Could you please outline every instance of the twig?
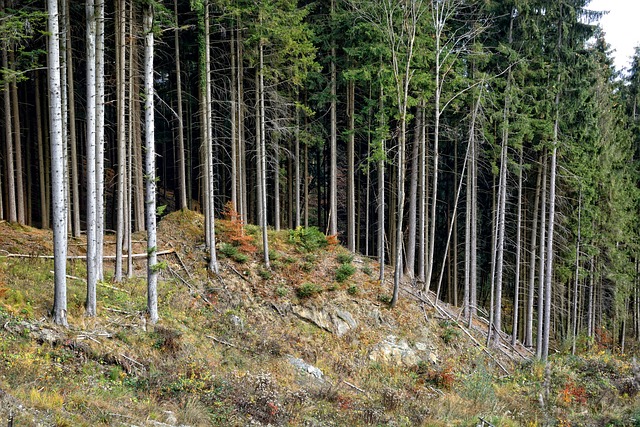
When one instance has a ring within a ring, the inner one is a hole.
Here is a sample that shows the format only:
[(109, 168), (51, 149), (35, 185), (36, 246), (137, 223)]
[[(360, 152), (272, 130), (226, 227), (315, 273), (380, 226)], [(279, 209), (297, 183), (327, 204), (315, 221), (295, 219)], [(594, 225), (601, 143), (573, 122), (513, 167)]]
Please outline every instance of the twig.
[(366, 391), (349, 382), (345, 380), (343, 380), (344, 383), (350, 387), (364, 394), (367, 394)]
[(177, 251), (174, 251), (175, 254), (182, 268), (184, 269), (188, 276), (190, 280), (193, 280), (193, 278), (190, 272), (186, 267), (182, 259)]
[(248, 283), (252, 283), (250, 281), (239, 272), (231, 265), (227, 263), (224, 265), (229, 268), (237, 275), (243, 280)]
[(224, 345), (240, 350), (252, 353), (253, 354), (258, 354), (255, 351), (246, 347), (241, 347), (234, 344), (221, 339), (219, 339), (213, 336), (208, 335), (205, 337), (212, 339), (213, 341), (218, 343)]
[(139, 314), (135, 313), (129, 312), (122, 310), (117, 309), (108, 307), (104, 307), (105, 310), (114, 312), (116, 313), (125, 314), (129, 316), (136, 316)]
[(143, 369), (145, 369), (144, 365), (141, 363), (129, 357), (124, 354), (121, 354), (122, 357), (130, 362), (134, 363), (134, 364), (139, 366)]
[[(54, 255), (41, 255), (21, 254), (7, 253), (7, 255), (0, 255), (0, 258), (29, 258), (50, 259), (54, 259)], [(131, 258), (144, 258), (149, 255), (146, 253), (142, 253), (138, 254), (131, 254), (133, 255), (123, 254), (122, 257), (127, 259), (130, 255)], [(84, 260), (88, 257), (85, 255), (70, 255), (65, 258), (71, 260)], [(175, 253), (175, 249), (156, 251), (156, 255), (165, 255)], [(103, 256), (103, 260), (113, 260), (117, 259), (115, 255), (110, 255), (106, 256)]]

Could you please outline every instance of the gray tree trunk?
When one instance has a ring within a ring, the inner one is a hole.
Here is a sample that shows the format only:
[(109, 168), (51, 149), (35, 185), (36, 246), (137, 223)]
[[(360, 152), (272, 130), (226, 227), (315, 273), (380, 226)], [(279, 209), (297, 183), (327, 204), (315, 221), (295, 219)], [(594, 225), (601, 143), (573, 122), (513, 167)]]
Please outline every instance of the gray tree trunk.
[(126, 58), (125, 53), (125, 0), (118, 0), (116, 7), (116, 90), (117, 116), (117, 153), (118, 157), (117, 174), (117, 197), (116, 230), (116, 258), (114, 280), (120, 283), (123, 279), (123, 252), (125, 228), (125, 208), (127, 163), (126, 150), (126, 126), (125, 111), (126, 95), (125, 62)]
[(144, 95), (145, 104), (144, 108), (145, 126), (145, 194), (147, 241), (147, 252), (148, 256), (147, 265), (147, 282), (148, 289), (147, 308), (150, 321), (153, 325), (158, 321), (157, 292), (158, 269), (157, 256), (156, 211), (155, 153), (154, 110), (153, 57), (154, 52), (153, 15), (153, 4), (144, 6), (143, 23), (144, 41), (145, 45), (144, 54)]
[(62, 129), (61, 85), (58, 10), (57, 0), (47, 0), (48, 16), (48, 49), (49, 93), (51, 154), (53, 219), (54, 259), (54, 301), (53, 314), (55, 324), (67, 326), (66, 262), (67, 250), (67, 237), (65, 183), (66, 154), (64, 148), (64, 141)]
[(96, 269), (98, 280), (103, 280), (104, 276), (103, 261), (104, 221), (104, 170), (105, 124), (105, 88), (104, 84), (105, 62), (105, 54), (104, 37), (105, 21), (104, 0), (95, 0), (96, 10), (96, 123), (95, 135), (96, 137), (96, 180), (96, 212), (95, 216), (96, 224)]
[[(183, 109), (181, 69), (180, 58), (179, 28), (178, 21), (179, 17), (178, 12), (178, 0), (174, 0), (174, 14), (176, 21), (176, 27), (174, 33), (174, 42), (176, 58), (175, 57), (176, 77), (176, 86), (178, 130), (178, 175), (180, 199), (175, 203), (182, 209), (186, 209), (188, 206), (187, 202), (186, 165), (185, 157), (184, 136)], [(235, 106), (232, 106), (232, 111), (234, 111)], [(232, 119), (232, 124), (235, 125), (235, 123)], [(233, 88), (232, 93), (234, 92), (235, 88)]]
[(528, 348), (533, 346), (533, 328), (534, 306), (535, 293), (536, 261), (536, 248), (537, 242), (539, 210), (541, 198), (540, 194), (542, 186), (542, 181), (543, 167), (541, 164), (538, 169), (534, 208), (532, 216), (532, 223), (530, 246), (529, 252), (530, 256), (529, 263), (529, 275), (527, 311), (525, 331), (525, 344)]
[(87, 316), (96, 316), (96, 287), (99, 275), (97, 261), (97, 226), (96, 222), (97, 206), (96, 159), (96, 51), (96, 11), (94, 0), (86, 0), (86, 19), (87, 23), (86, 36), (86, 65), (87, 69), (86, 98), (86, 159), (87, 191), (86, 200), (87, 206), (86, 210), (87, 226), (87, 291), (85, 307)]

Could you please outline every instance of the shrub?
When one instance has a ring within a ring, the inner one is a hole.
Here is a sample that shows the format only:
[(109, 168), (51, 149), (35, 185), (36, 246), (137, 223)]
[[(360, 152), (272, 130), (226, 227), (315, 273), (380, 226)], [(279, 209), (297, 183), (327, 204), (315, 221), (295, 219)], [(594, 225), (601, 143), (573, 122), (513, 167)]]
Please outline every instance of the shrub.
[(305, 298), (310, 297), (321, 292), (322, 292), (322, 287), (314, 283), (306, 282), (296, 288), (296, 292), (297, 296), (301, 298)]
[(347, 293), (351, 295), (356, 295), (358, 293), (358, 289), (356, 285), (352, 285), (347, 289)]
[(272, 272), (268, 270), (264, 269), (262, 269), (258, 271), (258, 274), (262, 279), (267, 280), (271, 279), (272, 277)]
[(336, 256), (337, 260), (340, 264), (349, 264), (353, 261), (354, 255), (351, 253), (346, 253), (342, 252), (344, 253), (340, 253)]
[(289, 243), (295, 245), (304, 252), (311, 252), (324, 247), (327, 245), (327, 237), (315, 227), (310, 227), (306, 228), (301, 226), (289, 231)]
[(336, 280), (341, 283), (345, 281), (352, 275), (355, 273), (355, 269), (352, 265), (348, 264), (341, 264), (336, 271)]

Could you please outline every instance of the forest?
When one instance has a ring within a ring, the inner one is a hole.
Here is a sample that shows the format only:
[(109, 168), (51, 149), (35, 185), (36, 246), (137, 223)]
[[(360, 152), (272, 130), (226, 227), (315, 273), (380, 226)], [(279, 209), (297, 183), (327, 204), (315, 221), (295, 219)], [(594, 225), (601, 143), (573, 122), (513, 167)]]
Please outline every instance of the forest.
[(96, 283), (104, 278), (103, 240), (106, 233), (116, 235), (115, 283), (131, 273), (133, 233), (147, 232), (148, 315), (152, 323), (158, 320), (156, 281), (162, 263), (157, 260), (156, 222), (170, 212), (186, 209), (204, 213), (208, 270), (218, 273), (215, 221), (228, 211), (245, 223), (259, 225), (263, 236), (258, 252), (267, 270), (270, 265), (267, 229), (317, 229), (341, 242), (350, 251), (378, 261), (380, 281), (392, 270), (390, 307), (398, 303), (400, 283), (410, 283), (417, 292), (434, 291), (437, 298), (462, 309), (466, 323), (478, 315), (489, 318), (489, 342), (503, 339), (505, 332), (546, 360), (551, 342), (607, 342), (613, 351), (637, 346), (640, 339), (639, 140), (640, 48), (626, 70), (615, 70), (609, 45), (587, 0), (112, 0), (46, 0), (0, 0), (1, 78), (0, 220), (53, 230), (55, 263), (54, 322), (66, 325), (67, 241), (86, 234), (87, 280), (86, 315), (96, 316)]

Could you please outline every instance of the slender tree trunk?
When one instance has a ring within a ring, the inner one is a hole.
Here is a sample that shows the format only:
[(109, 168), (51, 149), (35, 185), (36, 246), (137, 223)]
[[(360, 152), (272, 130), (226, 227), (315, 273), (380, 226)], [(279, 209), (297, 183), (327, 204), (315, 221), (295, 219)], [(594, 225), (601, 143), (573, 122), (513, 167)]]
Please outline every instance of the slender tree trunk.
[(96, 260), (96, 268), (98, 280), (103, 280), (104, 276), (103, 267), (104, 213), (104, 175), (105, 119), (105, 95), (104, 76), (105, 70), (104, 33), (105, 23), (104, 0), (95, 0), (96, 10), (96, 119), (96, 157)]
[(143, 27), (145, 47), (144, 52), (144, 95), (145, 104), (144, 108), (145, 126), (145, 194), (147, 241), (147, 282), (148, 290), (147, 307), (150, 321), (153, 325), (158, 321), (157, 292), (158, 269), (157, 256), (156, 213), (155, 149), (154, 108), (153, 56), (154, 52), (153, 15), (153, 5), (149, 4), (144, 6)]
[(423, 99), (419, 107), (422, 118), (422, 126), (420, 131), (419, 152), (419, 169), (420, 191), (418, 206), (419, 206), (417, 231), (419, 236), (417, 258), (418, 256), (418, 280), (424, 283), (425, 279), (426, 258), (427, 252), (426, 243), (427, 221), (426, 223), (428, 197), (427, 170), (427, 136), (425, 102)]
[[(328, 234), (333, 235), (337, 235), (338, 231), (337, 226), (337, 83), (336, 60), (336, 52), (335, 41), (332, 40), (332, 45), (330, 51), (331, 58), (330, 71), (330, 96), (331, 100), (330, 113), (330, 169), (329, 174), (330, 178), (329, 183), (329, 223)], [(335, 0), (331, 0), (331, 20), (335, 19)]]
[(581, 221), (582, 199), (582, 191), (580, 190), (579, 196), (578, 219), (578, 229), (576, 243), (576, 259), (574, 277), (572, 312), (572, 355), (575, 355), (576, 349), (576, 342), (578, 327), (578, 290), (580, 266), (580, 254), (581, 232)]
[[(16, 77), (12, 77), (10, 86), (11, 90), (11, 103), (13, 120), (14, 144), (15, 163), (14, 164), (15, 171), (16, 193), (17, 219), (18, 223), (22, 224), (26, 224), (26, 209), (22, 151), (22, 134), (19, 106), (19, 101)], [(9, 59), (11, 71), (15, 74), (15, 53), (11, 49)]]
[(348, 101), (347, 112), (349, 124), (349, 134), (347, 142), (347, 212), (347, 247), (349, 251), (356, 252), (356, 195), (354, 177), (355, 179), (355, 80), (349, 80), (347, 90), (348, 91), (347, 98)]
[(123, 278), (123, 250), (125, 229), (124, 225), (125, 219), (125, 180), (127, 171), (126, 144), (126, 132), (125, 105), (126, 101), (125, 60), (125, 12), (126, 8), (125, 4), (125, 0), (118, 0), (116, 7), (116, 90), (117, 116), (117, 153), (118, 157), (117, 172), (117, 193), (116, 246), (115, 281), (120, 283)]
[[(551, 312), (552, 290), (554, 236), (555, 216), (556, 181), (557, 159), (557, 152), (559, 124), (559, 105), (560, 95), (558, 91), (555, 101), (556, 113), (554, 128), (554, 144), (551, 156), (549, 194), (549, 214), (547, 238), (546, 251), (547, 251), (546, 260), (545, 278), (544, 329), (542, 356), (542, 360), (547, 361), (549, 349), (550, 328), (551, 324), (550, 320)], [(557, 81), (559, 89), (560, 79), (560, 74)]]
[(516, 226), (516, 240), (515, 244), (516, 248), (515, 261), (514, 284), (514, 310), (513, 317), (512, 338), (511, 342), (514, 347), (518, 337), (520, 294), (520, 280), (521, 258), (521, 249), (522, 233), (521, 229), (522, 225), (522, 201), (523, 185), (522, 181), (523, 169), (523, 148), (521, 145), (519, 155), (518, 182), (517, 211)]
[(87, 22), (86, 37), (86, 61), (87, 67), (86, 100), (86, 135), (87, 193), (86, 199), (87, 203), (86, 213), (87, 223), (87, 293), (85, 307), (87, 316), (96, 316), (96, 287), (99, 275), (97, 261), (98, 252), (97, 247), (97, 209), (96, 156), (96, 48), (96, 11), (94, 0), (86, 0), (86, 18)]
[(67, 237), (65, 185), (64, 179), (66, 162), (62, 126), (61, 88), (59, 28), (59, 20), (57, 0), (47, 0), (48, 20), (48, 54), (50, 126), (52, 182), (54, 257), (54, 303), (53, 312), (54, 322), (59, 325), (67, 326), (67, 300), (66, 277)]
[(422, 136), (421, 132), (423, 128), (422, 117), (422, 109), (418, 107), (416, 115), (414, 137), (411, 158), (411, 171), (409, 197), (408, 220), (408, 230), (406, 254), (406, 259), (405, 274), (412, 278), (414, 277), (415, 269), (416, 241), (417, 224), (418, 174), (418, 168), (420, 145)]
[(204, 151), (207, 163), (206, 176), (208, 190), (205, 195), (207, 199), (207, 209), (205, 214), (207, 218), (207, 228), (206, 232), (208, 237), (209, 251), (209, 270), (218, 274), (218, 266), (216, 252), (214, 194), (214, 171), (213, 148), (212, 104), (211, 85), (210, 30), (210, 22), (209, 1), (206, 1), (204, 7), (204, 27), (205, 32), (204, 49), (204, 64), (203, 66), (205, 75), (204, 84), (205, 106), (204, 110), (205, 114), (205, 118), (206, 139), (202, 142), (205, 144)]
[[(380, 150), (377, 154), (378, 159), (378, 163), (377, 167), (378, 171), (378, 200), (377, 209), (378, 213), (377, 236), (377, 245), (379, 268), (379, 280), (382, 285), (384, 283), (385, 263), (385, 161), (386, 151), (384, 137), (380, 142)], [(380, 85), (379, 107), (380, 115), (380, 127), (382, 130), (386, 126), (384, 108), (384, 87)]]
[(78, 165), (76, 117), (75, 100), (75, 84), (73, 60), (72, 40), (71, 35), (70, 0), (64, 0), (67, 4), (65, 17), (67, 30), (66, 33), (66, 55), (68, 99), (68, 124), (70, 157), (70, 163), (72, 218), (71, 217), (72, 224), (73, 236), (77, 238), (81, 236), (81, 210), (79, 176), (80, 176)]
[(35, 90), (36, 88), (35, 101), (36, 113), (38, 124), (37, 134), (39, 167), (40, 204), (41, 224), (44, 229), (50, 229), (50, 226), (49, 222), (50, 218), (49, 206), (46, 202), (48, 185), (46, 174), (45, 159), (45, 153), (46, 153), (44, 137), (43, 136), (43, 118), (41, 102), (41, 90), (40, 73), (36, 72)]
[(544, 315), (545, 288), (544, 283), (545, 275), (545, 271), (546, 239), (546, 213), (547, 171), (547, 156), (545, 151), (540, 158), (543, 164), (542, 189), (540, 201), (541, 205), (540, 226), (539, 264), (538, 273), (539, 280), (538, 287), (538, 318), (536, 344), (536, 357), (542, 360), (542, 354)]
[[(176, 27), (174, 31), (175, 63), (177, 99), (177, 114), (178, 124), (177, 128), (178, 146), (178, 176), (180, 200), (175, 203), (182, 209), (188, 208), (187, 199), (187, 186), (184, 138), (183, 107), (181, 68), (180, 58), (179, 27), (178, 22), (179, 18), (178, 9), (178, 0), (174, 0), (174, 14), (176, 21)], [(232, 112), (235, 112), (235, 106), (232, 101)], [(235, 123), (232, 119), (232, 124), (235, 125)], [(235, 86), (232, 91), (234, 94)], [(234, 207), (236, 205), (234, 200)]]
[(536, 260), (536, 242), (538, 231), (538, 226), (539, 210), (541, 198), (540, 195), (542, 184), (543, 167), (541, 164), (538, 169), (536, 189), (532, 219), (532, 225), (530, 246), (529, 275), (527, 312), (525, 332), (525, 344), (528, 348), (533, 346), (533, 328), (534, 306), (535, 284), (536, 268), (535, 270)]
[(259, 195), (259, 210), (261, 213), (262, 223), (263, 257), (266, 268), (270, 268), (267, 222), (266, 184), (266, 170), (265, 117), (264, 80), (264, 49), (262, 43), (260, 43), (259, 50), (259, 75), (258, 82), (259, 104), (259, 117), (260, 131), (258, 147), (258, 185), (260, 190)]
[[(300, 153), (300, 114), (298, 108), (294, 106), (295, 122), (294, 149), (294, 171), (295, 175), (294, 180), (295, 193), (294, 198), (295, 220), (293, 225), (295, 229), (301, 226), (301, 187), (300, 164), (301, 160)], [(296, 103), (299, 103), (299, 95), (296, 91)]]
[[(14, 157), (14, 145), (12, 128), (11, 105), (11, 87), (9, 79), (5, 79), (4, 84), (4, 107), (5, 129), (6, 155), (7, 197), (7, 209), (8, 213), (7, 217), (10, 222), (18, 222), (18, 210), (16, 202), (16, 187)], [(8, 41), (4, 41), (2, 52), (2, 69), (9, 69), (8, 51), (10, 50)], [(4, 0), (0, 1), (0, 9), (5, 11), (6, 7)]]

